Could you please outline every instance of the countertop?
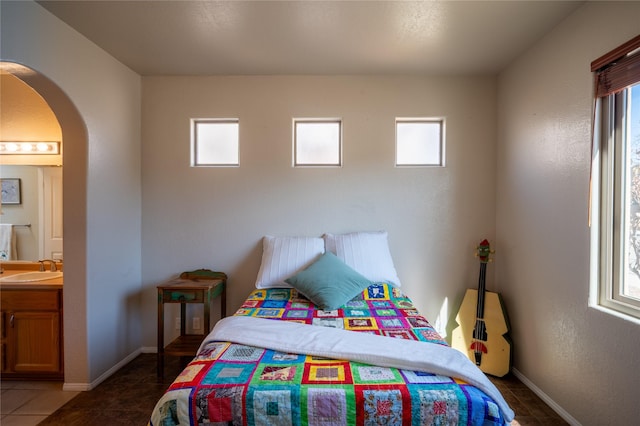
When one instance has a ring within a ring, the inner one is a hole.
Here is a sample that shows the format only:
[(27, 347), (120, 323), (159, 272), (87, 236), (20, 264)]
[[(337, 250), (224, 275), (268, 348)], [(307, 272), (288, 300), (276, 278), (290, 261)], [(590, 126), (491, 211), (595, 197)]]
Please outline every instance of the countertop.
[[(30, 282), (0, 282), (0, 288), (5, 289), (43, 289), (62, 288), (64, 277), (60, 277), (42, 281)], [(4, 272), (0, 274), (0, 278), (22, 273), (29, 272), (29, 270), (21, 269), (6, 269), (7, 265), (4, 265)], [(37, 267), (34, 271), (38, 271)]]

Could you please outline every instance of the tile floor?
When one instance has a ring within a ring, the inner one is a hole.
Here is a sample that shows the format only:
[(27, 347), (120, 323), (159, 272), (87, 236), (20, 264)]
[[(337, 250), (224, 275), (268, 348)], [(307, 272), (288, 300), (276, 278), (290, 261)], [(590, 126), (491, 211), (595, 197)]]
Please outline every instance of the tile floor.
[(507, 402), (517, 415), (510, 426), (566, 426), (569, 424), (547, 405), (544, 401), (512, 374), (508, 374), (504, 377), (500, 378), (489, 376), (489, 378), (500, 391)]
[(0, 425), (5, 426), (29, 426), (36, 425), (80, 393), (76, 391), (62, 391), (63, 382), (39, 382), (17, 381), (2, 381), (0, 383)]

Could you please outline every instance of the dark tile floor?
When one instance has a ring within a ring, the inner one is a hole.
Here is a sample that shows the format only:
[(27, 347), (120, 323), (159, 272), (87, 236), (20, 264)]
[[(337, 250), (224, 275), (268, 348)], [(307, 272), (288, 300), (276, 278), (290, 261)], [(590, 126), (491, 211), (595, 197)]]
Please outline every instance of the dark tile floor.
[[(175, 357), (166, 357), (164, 380), (158, 380), (156, 373), (156, 354), (142, 354), (128, 364), (93, 390), (81, 393), (56, 411), (38, 425), (43, 426), (81, 426), (106, 424), (111, 425), (142, 426), (146, 425), (156, 402), (188, 361)], [(491, 379), (517, 414), (512, 426), (543, 426), (566, 425), (566, 422), (514, 376), (509, 375), (504, 378), (491, 378)]]
[(568, 425), (568, 423), (563, 419), (532, 391), (521, 382), (518, 378), (509, 373), (506, 377), (500, 378), (489, 376), (490, 379), (501, 392), (507, 402), (516, 414), (515, 419), (512, 423), (512, 426), (551, 426)]
[(183, 360), (178, 357), (166, 357), (164, 380), (157, 379), (156, 354), (141, 354), (91, 391), (83, 392), (67, 403), (41, 422), (38, 426), (63, 426), (110, 425), (143, 426), (147, 424), (151, 413), (157, 401), (189, 360)]

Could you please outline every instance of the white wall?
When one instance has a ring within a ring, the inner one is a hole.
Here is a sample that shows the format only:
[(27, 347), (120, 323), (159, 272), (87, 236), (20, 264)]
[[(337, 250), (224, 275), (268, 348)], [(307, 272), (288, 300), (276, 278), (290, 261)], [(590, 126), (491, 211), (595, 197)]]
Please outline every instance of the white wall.
[(141, 251), (140, 104), (140, 77), (34, 2), (1, 2), (1, 60), (24, 65), (36, 71), (23, 77), (47, 100), (60, 122), (64, 140), (64, 226), (65, 262), (64, 316), (65, 350), (65, 385), (82, 388), (96, 381), (108, 370), (140, 348), (140, 311)]
[(497, 191), (497, 243), (502, 249), (501, 261), (496, 263), (496, 278), (509, 309), (515, 350), (515, 368), (583, 425), (629, 424), (640, 416), (637, 390), (639, 379), (637, 355), (640, 351), (640, 326), (588, 307), (590, 235), (588, 224), (588, 203), (592, 106), (592, 78), (590, 62), (637, 35), (640, 28), (640, 2), (588, 2), (500, 75), (498, 92), (499, 120)]
[[(469, 78), (403, 77), (240, 76), (234, 77), (143, 77), (143, 278), (147, 289), (144, 331), (145, 345), (155, 346), (155, 284), (184, 270), (203, 268), (225, 271), (229, 276), (228, 307), (232, 314), (253, 288), (260, 263), (262, 235), (317, 235), (364, 230), (388, 230), (393, 258), (404, 288), (431, 321), (444, 327), (467, 288), (477, 286), (478, 263), (474, 256), (475, 245), (484, 238), (494, 238), (495, 198), (495, 79), (483, 77)], [(446, 168), (394, 168), (394, 117), (427, 117), (446, 116)], [(342, 117), (344, 129), (344, 166), (340, 168), (292, 168), (292, 117)], [(240, 121), (240, 168), (190, 168), (190, 118), (237, 117)]]

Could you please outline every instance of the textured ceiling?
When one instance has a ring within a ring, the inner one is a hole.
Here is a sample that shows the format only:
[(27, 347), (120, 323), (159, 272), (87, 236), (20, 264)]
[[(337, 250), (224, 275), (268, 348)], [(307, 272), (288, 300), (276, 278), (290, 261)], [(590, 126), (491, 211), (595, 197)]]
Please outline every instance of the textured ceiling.
[(244, 1), (77, 1), (38, 1), (41, 5), (135, 71), (143, 75), (297, 74), (495, 74), (582, 4), (578, 1)]

